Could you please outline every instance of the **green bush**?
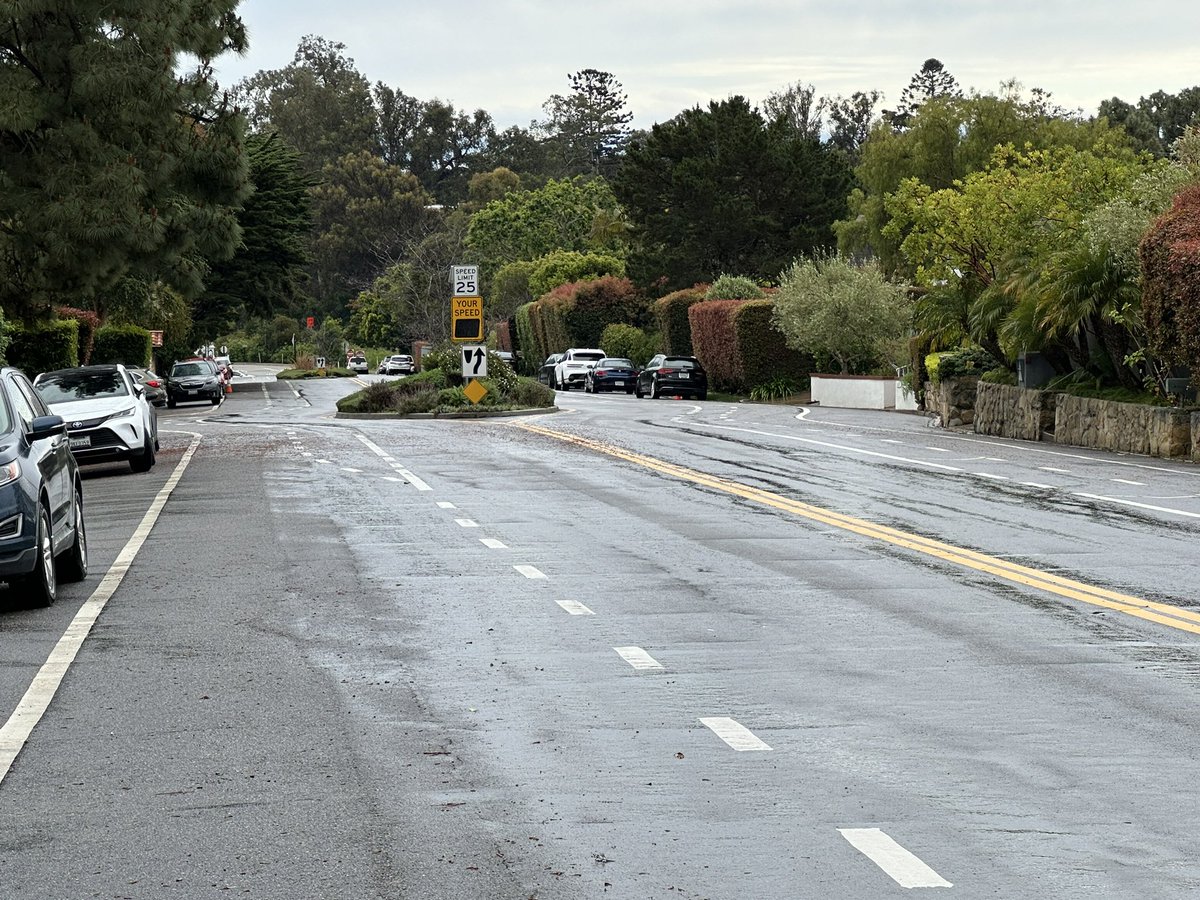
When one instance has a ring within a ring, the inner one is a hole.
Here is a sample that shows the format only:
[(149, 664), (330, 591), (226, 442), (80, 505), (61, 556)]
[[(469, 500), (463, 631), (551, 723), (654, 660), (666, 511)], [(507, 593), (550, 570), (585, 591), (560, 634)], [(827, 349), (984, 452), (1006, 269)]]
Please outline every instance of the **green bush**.
[(555, 392), (550, 388), (533, 379), (521, 379), (510, 395), (512, 403), (518, 407), (536, 409), (545, 409), (552, 408), (555, 404)]
[(989, 383), (1016, 386), (1018, 383), (1017, 373), (1005, 367), (1002, 367), (983, 372), (980, 378), (981, 381)]
[(931, 369), (931, 377), (937, 382), (957, 378), (974, 377), (978, 378), (985, 372), (999, 368), (1003, 368), (1002, 364), (982, 348), (975, 347), (941, 354), (937, 362), (936, 369)]
[(540, 296), (561, 285), (598, 279), (607, 276), (625, 278), (625, 263), (620, 258), (606, 254), (559, 250), (542, 257), (534, 261), (528, 274), (527, 287), (532, 296)]
[(704, 296), (705, 300), (727, 300), (760, 299), (765, 296), (763, 291), (753, 279), (743, 276), (734, 276), (722, 274), (716, 280), (708, 289)]
[(604, 328), (599, 346), (611, 357), (625, 358), (631, 360), (635, 365), (642, 366), (658, 351), (659, 337), (655, 334), (647, 334), (640, 329), (623, 323), (614, 323)]
[(105, 325), (96, 330), (91, 362), (98, 364), (113, 363), (121, 363), (133, 366), (144, 367), (149, 365), (152, 351), (150, 331), (137, 326), (125, 325)]
[(78, 324), (78, 348), (77, 355), (81, 364), (88, 364), (92, 359), (96, 331), (99, 327), (99, 316), (94, 311), (70, 307), (57, 307), (55, 311), (59, 319), (74, 319)]
[(522, 375), (536, 375), (541, 363), (550, 353), (542, 353), (543, 349), (536, 340), (530, 315), (530, 310), (534, 303), (527, 303), (517, 308), (514, 316), (516, 327), (516, 334), (515, 349), (519, 351), (518, 362)]
[(752, 388), (750, 392), (750, 399), (761, 402), (785, 399), (800, 392), (801, 386), (794, 380), (787, 377), (776, 377), (759, 384)]
[(22, 370), (31, 378), (42, 372), (79, 366), (78, 347), (78, 323), (73, 319), (57, 319), (28, 328), (12, 326), (10, 343), (7, 352), (9, 364)]

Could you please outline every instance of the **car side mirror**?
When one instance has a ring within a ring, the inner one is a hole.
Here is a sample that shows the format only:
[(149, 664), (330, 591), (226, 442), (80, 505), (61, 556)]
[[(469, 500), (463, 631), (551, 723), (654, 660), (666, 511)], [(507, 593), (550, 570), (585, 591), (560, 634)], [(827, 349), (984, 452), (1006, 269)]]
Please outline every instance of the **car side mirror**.
[(28, 437), (32, 441), (66, 433), (65, 419), (58, 415), (48, 415), (33, 418), (31, 422)]

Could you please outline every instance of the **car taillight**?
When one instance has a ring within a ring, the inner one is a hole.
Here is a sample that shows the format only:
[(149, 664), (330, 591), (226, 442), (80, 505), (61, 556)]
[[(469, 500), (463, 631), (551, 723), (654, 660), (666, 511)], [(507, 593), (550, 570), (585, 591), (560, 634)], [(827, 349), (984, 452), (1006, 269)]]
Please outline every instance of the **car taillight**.
[(671, 368), (663, 368), (659, 370), (659, 374), (663, 374), (664, 375), (669, 374), (673, 374), (677, 371)]
[(598, 369), (592, 371), (595, 376), (604, 376), (607, 374), (606, 370)]
[(152, 387), (160, 387), (160, 382), (156, 380), (150, 380), (145, 383)]

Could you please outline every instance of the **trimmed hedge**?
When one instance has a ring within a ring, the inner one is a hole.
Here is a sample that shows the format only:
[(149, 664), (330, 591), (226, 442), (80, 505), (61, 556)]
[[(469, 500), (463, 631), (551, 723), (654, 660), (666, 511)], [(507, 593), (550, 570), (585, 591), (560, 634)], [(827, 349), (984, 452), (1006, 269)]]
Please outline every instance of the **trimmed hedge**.
[(662, 351), (668, 354), (688, 356), (693, 355), (691, 329), (688, 311), (691, 306), (704, 300), (708, 285), (696, 285), (695, 287), (681, 290), (666, 295), (654, 302), (653, 311), (658, 330), (662, 339)]
[(42, 372), (79, 366), (79, 323), (73, 319), (59, 319), (39, 324), (31, 328), (14, 327), (7, 353), (9, 364), (20, 369), (32, 378)]
[(531, 294), (539, 296), (563, 284), (569, 284), (611, 276), (621, 278), (625, 276), (625, 262), (614, 255), (598, 253), (583, 253), (575, 251), (559, 250), (533, 261), (528, 277), (527, 287)]
[(518, 364), (523, 375), (535, 375), (542, 362), (549, 354), (543, 353), (541, 345), (537, 341), (531, 316), (531, 312), (536, 303), (531, 302), (518, 307), (514, 314), (516, 341), (516, 348), (519, 352)]
[(60, 319), (74, 319), (78, 324), (78, 357), (80, 364), (87, 365), (91, 360), (94, 348), (95, 334), (100, 325), (99, 315), (91, 310), (68, 307), (57, 307), (55, 311)]
[(807, 384), (814, 364), (811, 356), (788, 347), (784, 335), (772, 326), (774, 301), (769, 299), (746, 301), (732, 311), (736, 341), (735, 354), (739, 357), (745, 389), (752, 392), (758, 387), (782, 379), (793, 382), (800, 388)]
[(149, 365), (152, 352), (151, 333), (147, 330), (138, 326), (126, 325), (102, 326), (96, 331), (92, 362), (99, 364), (110, 363), (120, 363), (134, 366), (145, 367)]
[(747, 301), (737, 300), (714, 300), (696, 303), (688, 309), (691, 337), (694, 353), (707, 371), (711, 387), (721, 391), (740, 392), (745, 391), (745, 379), (740, 357), (736, 351), (737, 334), (734, 324), (734, 312)]
[(646, 317), (648, 305), (629, 279), (606, 276), (598, 279), (574, 283), (574, 301), (566, 308), (565, 317), (570, 346), (599, 348), (603, 329), (611, 324), (630, 324), (638, 327)]

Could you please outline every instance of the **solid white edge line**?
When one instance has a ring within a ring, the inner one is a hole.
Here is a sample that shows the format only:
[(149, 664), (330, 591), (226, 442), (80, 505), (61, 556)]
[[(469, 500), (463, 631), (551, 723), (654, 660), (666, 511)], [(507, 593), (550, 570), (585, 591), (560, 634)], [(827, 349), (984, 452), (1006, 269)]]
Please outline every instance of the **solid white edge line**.
[(191, 435), (193, 439), (169, 478), (155, 497), (133, 534), (118, 555), (95, 590), (82, 605), (34, 677), (29, 687), (9, 718), (0, 729), (0, 784), (4, 780), (35, 727), (44, 715), (81, 647), (107, 603), (116, 592), (199, 446), (202, 436), (192, 432), (171, 432)]
[(771, 747), (756, 736), (748, 729), (730, 717), (702, 717), (698, 720), (708, 728), (730, 747), (738, 752), (757, 751), (771, 751)]
[(1072, 496), (1102, 501), (1148, 510), (1186, 517), (1200, 519), (1200, 513), (1192, 512), (1121, 499), (1086, 493), (1076, 493)]
[(838, 830), (851, 845), (874, 863), (903, 888), (949, 888), (953, 886), (919, 858), (878, 828), (839, 828)]

